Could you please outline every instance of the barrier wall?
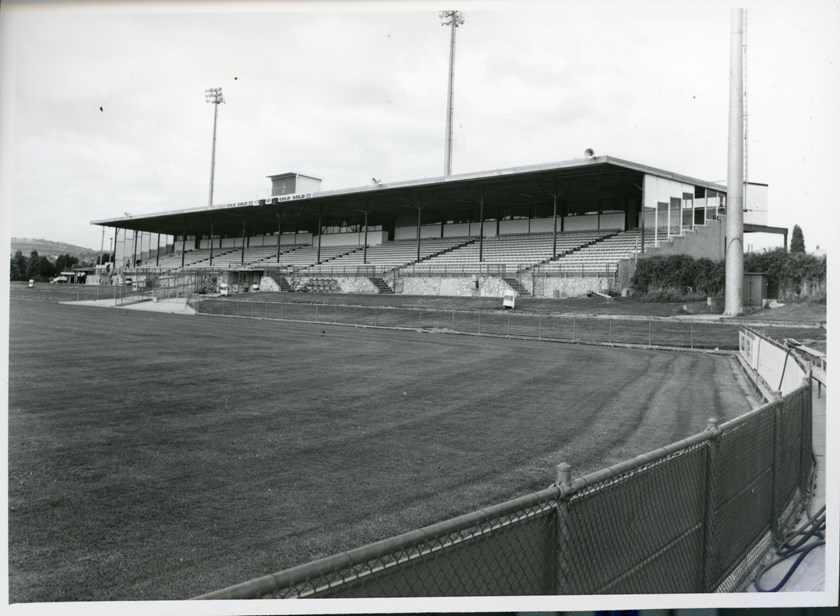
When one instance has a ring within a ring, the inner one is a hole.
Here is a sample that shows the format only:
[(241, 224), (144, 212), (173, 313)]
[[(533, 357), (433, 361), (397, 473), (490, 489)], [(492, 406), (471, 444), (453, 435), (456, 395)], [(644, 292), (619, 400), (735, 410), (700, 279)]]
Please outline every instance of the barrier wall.
[[(689, 593), (732, 591), (743, 587), (756, 567), (798, 512), (804, 510), (809, 496), (813, 470), (811, 451), (811, 388), (804, 367), (794, 360), (788, 371), (799, 378), (799, 385), (777, 400), (719, 426), (712, 419), (706, 431), (647, 454), (574, 480), (560, 464), (557, 483), (545, 490), (353, 550), (203, 595), (199, 599), (287, 598), (296, 597), (407, 597), (479, 595), (616, 594)], [(775, 364), (756, 362), (758, 372)]]

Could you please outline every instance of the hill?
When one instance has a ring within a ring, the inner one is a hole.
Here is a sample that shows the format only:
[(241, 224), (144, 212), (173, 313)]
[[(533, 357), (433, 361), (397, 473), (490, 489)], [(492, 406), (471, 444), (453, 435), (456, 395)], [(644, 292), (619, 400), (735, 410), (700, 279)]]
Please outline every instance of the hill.
[(97, 251), (93, 249), (60, 242), (56, 242), (43, 239), (17, 238), (11, 238), (11, 249), (10, 256), (13, 256), (17, 250), (21, 251), (23, 255), (28, 257), (32, 250), (36, 250), (39, 255), (45, 256), (69, 254), (82, 260), (87, 259), (95, 259), (97, 255)]

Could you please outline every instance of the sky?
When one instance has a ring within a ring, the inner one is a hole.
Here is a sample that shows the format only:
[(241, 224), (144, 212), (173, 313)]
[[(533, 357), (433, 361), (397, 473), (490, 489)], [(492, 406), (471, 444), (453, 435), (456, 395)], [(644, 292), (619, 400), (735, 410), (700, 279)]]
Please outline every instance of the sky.
[[(204, 89), (221, 86), (226, 102), (218, 108), (214, 203), (251, 200), (269, 195), (268, 175), (291, 171), (322, 177), (324, 190), (364, 186), (374, 177), (388, 182), (443, 175), (449, 32), (440, 23), (436, 2), (253, 3), (28, 2), (2, 3), (2, 208), (10, 236), (40, 238), (99, 248), (103, 234), (89, 221), (207, 205), (214, 106), (205, 102)], [(729, 66), (730, 5), (724, 2), (554, 3), (462, 3), (457, 5), (467, 19), (457, 33), (453, 159), (453, 174), (582, 158), (585, 149), (709, 181), (726, 179)], [(803, 228), (807, 250), (829, 245), (838, 229), (832, 185), (840, 162), (838, 151), (840, 95), (840, 1), (747, 3), (748, 180), (769, 184), (768, 225)], [(746, 247), (780, 246), (780, 237), (748, 234)]]

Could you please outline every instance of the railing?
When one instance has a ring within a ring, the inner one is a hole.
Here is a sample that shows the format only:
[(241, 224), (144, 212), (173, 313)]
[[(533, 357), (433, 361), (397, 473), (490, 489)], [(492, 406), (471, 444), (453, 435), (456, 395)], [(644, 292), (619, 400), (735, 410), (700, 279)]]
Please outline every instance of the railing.
[(811, 389), (801, 366), (795, 363), (801, 385), (781, 398), (719, 426), (712, 419), (704, 432), (620, 464), (573, 480), (568, 465), (558, 465), (558, 482), (545, 490), (343, 553), (203, 595), (199, 599), (287, 598), (296, 597), (414, 597), (418, 596), (685, 593), (732, 591), (743, 587), (754, 569), (808, 500), (813, 472), (811, 452)]
[(369, 306), (273, 301), (266, 296), (250, 299), (200, 297), (197, 301), (197, 311), (204, 314), (301, 321), (325, 324), (446, 331), (459, 333), (560, 341), (698, 349), (724, 349), (733, 350), (738, 348), (738, 325), (729, 323), (714, 323), (674, 320), (664, 317), (552, 315), (530, 314), (496, 310), (447, 310), (419, 308)]

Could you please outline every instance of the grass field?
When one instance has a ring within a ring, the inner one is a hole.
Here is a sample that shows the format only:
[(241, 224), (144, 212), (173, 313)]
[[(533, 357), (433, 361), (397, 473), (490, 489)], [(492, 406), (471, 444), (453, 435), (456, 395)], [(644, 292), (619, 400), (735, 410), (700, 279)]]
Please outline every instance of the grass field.
[(569, 461), (578, 475), (703, 430), (708, 417), (731, 418), (749, 409), (729, 358), (704, 354), (593, 347), (488, 338), (197, 316), (191, 317), (12, 300), (11, 306), (9, 451), (10, 595), (12, 602), (186, 598), (402, 532), (548, 486), (556, 463)]

